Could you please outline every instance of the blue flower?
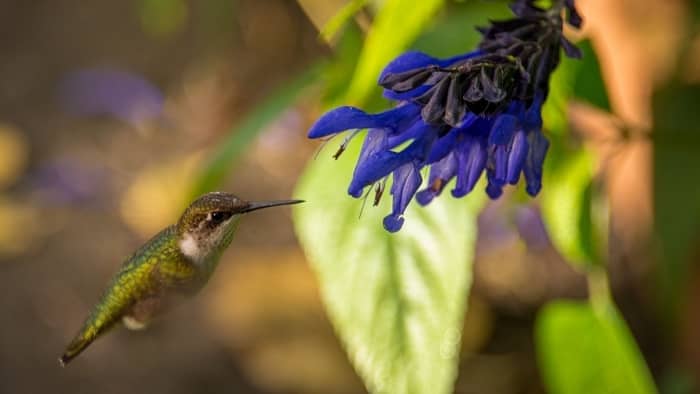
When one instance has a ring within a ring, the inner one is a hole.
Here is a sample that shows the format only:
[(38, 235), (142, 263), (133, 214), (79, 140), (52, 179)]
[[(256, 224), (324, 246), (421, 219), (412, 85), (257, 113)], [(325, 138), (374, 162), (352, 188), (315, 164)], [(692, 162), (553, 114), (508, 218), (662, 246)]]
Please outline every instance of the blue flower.
[[(493, 199), (498, 198), (507, 184), (516, 185), (523, 174), (528, 194), (535, 196), (541, 189), (542, 169), (549, 143), (542, 133), (541, 111), (549, 90), (549, 78), (559, 62), (561, 48), (570, 57), (580, 57), (580, 51), (562, 36), (562, 10), (567, 14), (567, 21), (575, 27), (580, 27), (581, 19), (574, 7), (573, 0), (561, 0), (548, 10), (538, 8), (532, 0), (519, 0), (510, 5), (516, 17), (503, 21), (495, 21), (487, 28), (478, 29), (484, 36), (477, 50), (465, 54), (441, 60), (419, 52), (407, 52), (389, 63), (379, 77), (379, 85), (383, 87), (385, 97), (398, 102), (394, 108), (377, 114), (369, 114), (355, 107), (342, 107), (329, 111), (314, 124), (309, 132), (309, 138), (329, 137), (345, 130), (369, 129), (347, 191), (352, 197), (361, 197), (365, 188), (377, 185), (377, 199), (381, 196), (385, 180), (392, 175), (393, 182), (390, 192), (393, 198), (392, 211), (384, 220), (384, 227), (391, 232), (399, 231), (404, 221), (403, 214), (414, 195), (419, 204), (426, 205), (439, 195), (452, 179), (457, 179), (451, 192), (454, 197), (462, 197), (471, 192), (485, 171), (487, 180), (486, 193)], [(420, 170), (429, 166), (427, 187), (418, 191), (423, 182)], [(343, 144), (336, 157), (342, 152), (354, 133)]]

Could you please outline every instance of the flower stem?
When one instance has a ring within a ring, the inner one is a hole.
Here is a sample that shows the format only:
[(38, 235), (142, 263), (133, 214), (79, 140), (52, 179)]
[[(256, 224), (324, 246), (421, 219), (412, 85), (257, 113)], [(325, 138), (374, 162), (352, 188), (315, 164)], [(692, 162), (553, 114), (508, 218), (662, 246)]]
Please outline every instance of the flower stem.
[(609, 282), (607, 273), (604, 267), (596, 267), (587, 272), (587, 281), (589, 297), (589, 301), (594, 308), (604, 307), (612, 302)]

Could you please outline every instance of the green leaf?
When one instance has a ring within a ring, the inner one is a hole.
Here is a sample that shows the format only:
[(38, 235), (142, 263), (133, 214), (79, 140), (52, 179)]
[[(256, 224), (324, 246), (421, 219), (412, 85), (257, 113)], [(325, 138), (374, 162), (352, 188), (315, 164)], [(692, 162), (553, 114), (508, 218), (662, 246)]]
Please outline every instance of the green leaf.
[(450, 393), (456, 376), (461, 332), (469, 287), (476, 234), (476, 218), (483, 201), (483, 193), (474, 193), (467, 198), (455, 199), (446, 193), (424, 208), (412, 202), (406, 213), (404, 227), (396, 234), (387, 233), (382, 226), (382, 218), (390, 212), (390, 197), (387, 192), (378, 207), (371, 207), (372, 196), (360, 218), (362, 201), (351, 198), (346, 192), (359, 150), (360, 140), (359, 135), (338, 161), (333, 160), (330, 152), (324, 151), (308, 165), (298, 184), (295, 196), (308, 200), (294, 209), (296, 231), (307, 256), (316, 272), (327, 311), (356, 369), (370, 391), (394, 393)]
[(305, 90), (318, 80), (325, 66), (322, 62), (309, 68), (302, 74), (277, 91), (272, 93), (266, 100), (258, 105), (240, 124), (232, 128), (225, 139), (214, 149), (209, 160), (198, 176), (191, 193), (192, 198), (215, 189), (221, 184), (238, 158), (248, 146), (263, 129), (268, 124), (273, 121), (286, 109), (290, 107)]
[(359, 106), (369, 98), (376, 87), (376, 82), (380, 72), (386, 65), (390, 61), (397, 56), (412, 43), (444, 2), (444, 0), (385, 0), (382, 6), (376, 15), (374, 22), (367, 35), (364, 47), (355, 72), (349, 85), (345, 102)]
[(548, 392), (552, 394), (588, 394), (592, 393), (623, 394), (649, 394), (656, 393), (653, 381), (638, 348), (625, 323), (614, 306), (606, 301), (594, 306), (584, 302), (556, 301), (547, 305), (540, 311), (536, 324), (536, 344), (538, 355), (538, 360)]
[[(586, 267), (598, 262), (597, 250), (594, 241), (600, 237), (594, 235), (595, 230), (592, 225), (592, 195), (591, 184), (593, 173), (593, 155), (581, 148), (580, 150), (571, 151), (549, 158), (545, 164), (543, 186), (540, 199), (542, 215), (550, 237), (553, 243), (567, 260), (579, 266)], [(559, 143), (555, 141), (552, 145)]]

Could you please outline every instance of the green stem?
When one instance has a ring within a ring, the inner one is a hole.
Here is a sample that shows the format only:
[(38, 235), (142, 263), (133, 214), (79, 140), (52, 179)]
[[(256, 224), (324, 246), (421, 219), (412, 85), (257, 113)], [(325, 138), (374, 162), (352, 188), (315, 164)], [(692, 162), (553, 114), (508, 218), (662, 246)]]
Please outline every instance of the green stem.
[(587, 272), (587, 283), (590, 303), (595, 308), (603, 307), (610, 304), (612, 301), (609, 282), (607, 273), (604, 267), (596, 267)]

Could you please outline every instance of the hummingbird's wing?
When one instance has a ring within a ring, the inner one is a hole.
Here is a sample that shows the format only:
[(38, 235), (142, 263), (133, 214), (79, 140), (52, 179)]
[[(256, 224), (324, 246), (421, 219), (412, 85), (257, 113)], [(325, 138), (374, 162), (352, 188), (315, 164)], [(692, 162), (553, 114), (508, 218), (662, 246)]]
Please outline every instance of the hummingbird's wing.
[(195, 265), (184, 257), (177, 249), (175, 253), (170, 254), (173, 250), (161, 251), (161, 257), (150, 273), (150, 280), (153, 285), (151, 291), (136, 300), (128, 309), (124, 311), (122, 320), (127, 329), (138, 330), (145, 328), (153, 317), (167, 310), (187, 296), (192, 294), (198, 290), (201, 281), (197, 280), (201, 274)]
[(165, 229), (146, 243), (130, 257), (126, 261), (118, 273), (114, 276), (99, 302), (94, 307), (79, 332), (68, 346), (60, 361), (64, 365), (83, 351), (86, 347), (123, 317), (137, 302), (161, 291), (162, 287), (158, 280), (154, 280), (156, 269), (161, 261), (171, 259), (178, 254), (174, 226)]

